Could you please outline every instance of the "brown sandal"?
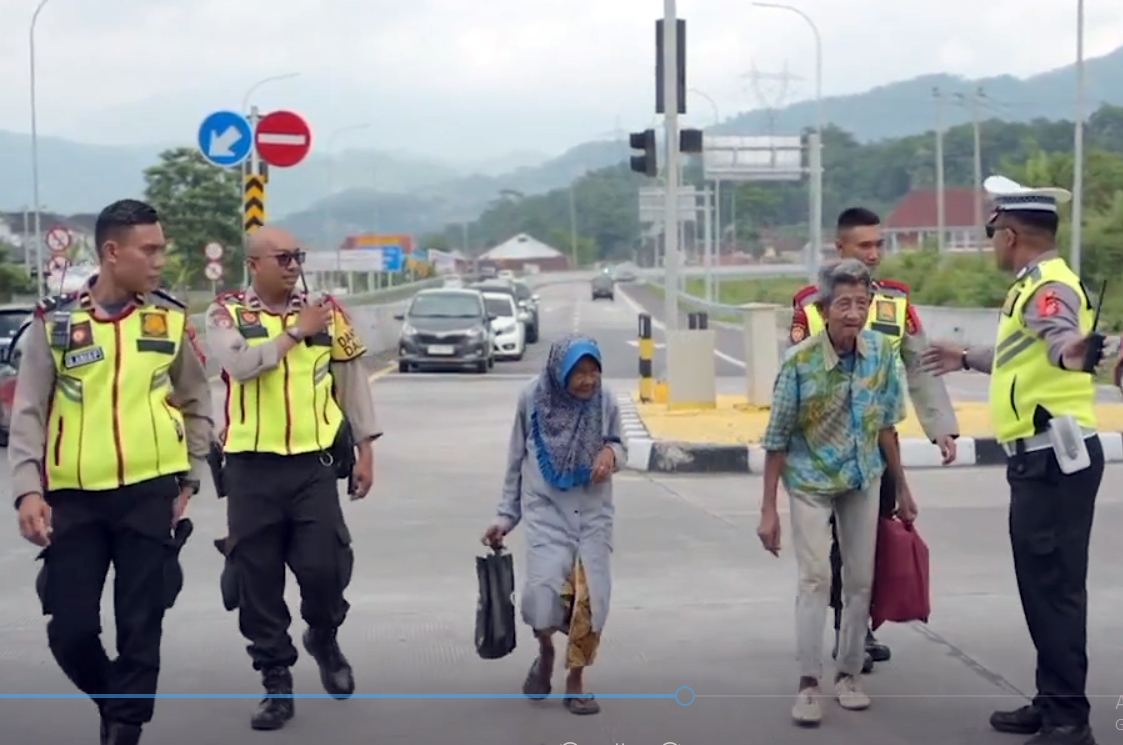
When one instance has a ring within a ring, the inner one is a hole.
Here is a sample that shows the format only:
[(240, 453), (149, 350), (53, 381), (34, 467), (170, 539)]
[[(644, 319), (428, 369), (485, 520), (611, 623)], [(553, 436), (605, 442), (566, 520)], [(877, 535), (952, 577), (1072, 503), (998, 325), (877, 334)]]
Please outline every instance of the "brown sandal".
[(529, 698), (536, 701), (543, 700), (550, 695), (552, 688), (550, 681), (543, 681), (541, 674), (541, 658), (536, 658), (532, 664), (522, 687), (522, 692)]
[(594, 696), (591, 694), (581, 697), (568, 697), (564, 699), (564, 705), (567, 710), (576, 715), (591, 715), (599, 713), (601, 709)]

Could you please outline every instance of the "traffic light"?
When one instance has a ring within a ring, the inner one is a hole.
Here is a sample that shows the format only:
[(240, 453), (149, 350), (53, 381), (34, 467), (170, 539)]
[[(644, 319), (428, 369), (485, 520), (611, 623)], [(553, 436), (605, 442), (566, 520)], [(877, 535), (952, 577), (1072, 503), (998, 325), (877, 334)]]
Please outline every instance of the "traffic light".
[(703, 151), (703, 131), (698, 129), (682, 129), (680, 132), (680, 151), (685, 154), (701, 154)]
[(654, 129), (648, 129), (642, 132), (631, 133), (629, 138), (630, 146), (633, 150), (643, 151), (643, 155), (633, 155), (630, 160), (631, 170), (653, 178), (658, 175), (658, 167), (656, 157), (656, 135)]

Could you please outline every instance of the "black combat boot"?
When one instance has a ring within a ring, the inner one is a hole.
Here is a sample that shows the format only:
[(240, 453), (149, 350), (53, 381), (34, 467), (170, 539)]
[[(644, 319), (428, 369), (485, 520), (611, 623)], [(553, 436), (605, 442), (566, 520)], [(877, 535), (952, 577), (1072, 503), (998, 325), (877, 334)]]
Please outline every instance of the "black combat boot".
[(1034, 705), (1027, 705), (1011, 711), (997, 711), (992, 714), (989, 721), (993, 729), (999, 732), (1011, 734), (1034, 735), (1042, 728), (1043, 723), (1040, 711)]
[(105, 741), (107, 745), (137, 745), (140, 741), (142, 729), (140, 725), (122, 723), (120, 722), (111, 722), (104, 726), (106, 737)]
[(1096, 745), (1091, 728), (1087, 725), (1072, 725), (1055, 727), (1043, 726), (1040, 731), (1027, 741), (1025, 745)]
[(874, 662), (886, 662), (890, 660), (891, 656), (891, 650), (886, 645), (879, 643), (873, 635), (872, 630), (867, 630), (865, 646), (866, 652), (871, 657)]
[(262, 673), (263, 685), (267, 696), (261, 702), (258, 709), (251, 718), (251, 727), (255, 730), (279, 730), (294, 716), (293, 681), (290, 669), (283, 667), (266, 668)]
[(352, 669), (340, 650), (336, 636), (336, 630), (315, 630), (310, 628), (303, 634), (303, 643), (306, 650), (315, 660), (319, 666), (321, 681), (325, 691), (335, 699), (345, 699), (350, 697), (355, 687)]

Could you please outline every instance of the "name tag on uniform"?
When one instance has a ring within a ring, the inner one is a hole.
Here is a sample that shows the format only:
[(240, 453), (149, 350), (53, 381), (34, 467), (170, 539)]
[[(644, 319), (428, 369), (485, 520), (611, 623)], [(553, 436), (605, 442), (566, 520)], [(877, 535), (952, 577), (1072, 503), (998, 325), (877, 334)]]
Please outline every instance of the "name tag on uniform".
[(104, 360), (104, 351), (100, 346), (78, 351), (73, 351), (66, 354), (63, 361), (64, 368), (69, 369), (73, 369)]

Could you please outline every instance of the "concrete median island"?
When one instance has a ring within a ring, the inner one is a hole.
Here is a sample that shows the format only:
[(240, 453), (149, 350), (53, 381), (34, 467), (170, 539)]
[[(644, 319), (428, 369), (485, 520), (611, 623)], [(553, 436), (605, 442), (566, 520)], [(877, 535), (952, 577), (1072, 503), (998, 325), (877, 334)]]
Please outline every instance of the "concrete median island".
[[(768, 408), (748, 406), (744, 396), (718, 395), (715, 409), (670, 411), (665, 404), (639, 402), (637, 394), (619, 396), (629, 449), (629, 468), (643, 471), (697, 473), (758, 473), (763, 470), (764, 454), (759, 446), (769, 419)], [(960, 428), (956, 466), (1005, 465), (1006, 455), (994, 438), (988, 406), (986, 402), (957, 402), (955, 406)], [(939, 449), (927, 440), (910, 405), (908, 418), (900, 426), (902, 457), (906, 468), (940, 467)], [(1102, 403), (1095, 406), (1106, 458), (1110, 462), (1123, 461), (1123, 404)]]

